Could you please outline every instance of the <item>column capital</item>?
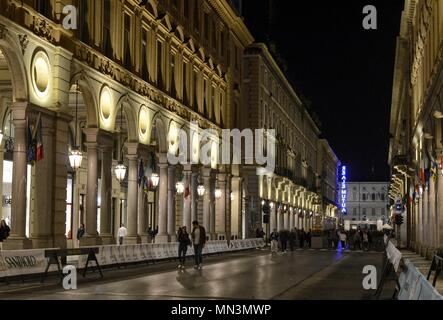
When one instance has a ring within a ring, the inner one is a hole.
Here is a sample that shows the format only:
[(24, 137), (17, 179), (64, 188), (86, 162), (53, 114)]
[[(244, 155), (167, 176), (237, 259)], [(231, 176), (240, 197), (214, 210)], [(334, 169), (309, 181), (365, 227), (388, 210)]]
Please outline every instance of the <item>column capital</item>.
[(164, 164), (168, 165), (167, 153), (157, 153), (156, 155), (158, 160), (158, 164)]
[(138, 142), (127, 142), (126, 141), (125, 146), (127, 150), (127, 154), (130, 155), (137, 155), (139, 144)]
[(99, 128), (85, 128), (84, 127), (83, 132), (86, 136), (86, 140), (88, 143), (91, 142), (97, 143), (98, 142), (98, 138)]

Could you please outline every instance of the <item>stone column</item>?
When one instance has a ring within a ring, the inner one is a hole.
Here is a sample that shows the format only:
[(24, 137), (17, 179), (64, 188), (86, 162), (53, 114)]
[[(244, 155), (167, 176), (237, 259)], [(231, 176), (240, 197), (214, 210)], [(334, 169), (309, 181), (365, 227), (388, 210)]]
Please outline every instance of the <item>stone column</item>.
[(430, 247), (429, 246), (429, 240), (428, 242), (429, 236), (428, 234), (429, 232), (429, 191), (425, 189), (423, 192), (423, 214), (422, 212), (423, 220), (422, 226), (423, 242), (423, 246), (426, 248)]
[(184, 179), (183, 179), (185, 191), (183, 195), (183, 218), (182, 225), (186, 227), (189, 233), (191, 230), (192, 225), (191, 222), (191, 188), (190, 181), (192, 172), (192, 168), (191, 165), (184, 165), (183, 168), (183, 175)]
[(295, 225), (295, 216), (294, 212), (290, 210), (289, 213), (290, 217), (289, 218), (289, 229), (292, 230), (294, 229)]
[(158, 189), (159, 191), (158, 202), (159, 200), (158, 209), (158, 234), (155, 240), (158, 243), (164, 243), (169, 241), (167, 226), (168, 217), (167, 214), (167, 210), (168, 202), (167, 204), (168, 192), (168, 166), (167, 159), (165, 154), (160, 154), (158, 168), (159, 166), (159, 185)]
[(102, 159), (101, 174), (101, 194), (100, 217), (100, 236), (103, 244), (109, 244), (113, 243), (113, 240), (111, 226), (111, 213), (112, 191), (112, 145), (103, 145), (101, 148)]
[(435, 243), (434, 239), (435, 239), (434, 233), (436, 223), (437, 223), (434, 218), (435, 218), (435, 202), (436, 198), (435, 193), (435, 182), (433, 178), (431, 176), (429, 183), (429, 193), (428, 222), (429, 228), (427, 233), (429, 238), (428, 241), (428, 245), (431, 249), (435, 248)]
[[(237, 236), (240, 240), (242, 237), (242, 213), (241, 215), (242, 209), (241, 207), (242, 203), (242, 179), (239, 175), (238, 168), (234, 168), (237, 170), (236, 175), (232, 177), (232, 189), (233, 199), (231, 199), (231, 216), (232, 214), (231, 223), (232, 223), (231, 232), (233, 236)], [(254, 226), (254, 230), (255, 230), (257, 226)]]
[(138, 153), (138, 143), (126, 143), (128, 164), (128, 177), (127, 212), (127, 236), (124, 240), (124, 243), (129, 244), (135, 244), (140, 242), (137, 233), (138, 230), (137, 225), (138, 219), (137, 215), (138, 199)]
[[(46, 114), (41, 113), (42, 135), (44, 150), (43, 159), (35, 162), (34, 168), (34, 201), (30, 219), (30, 240), (32, 240), (32, 248), (49, 248), (53, 247), (53, 219), (52, 215), (53, 209), (53, 203), (52, 199), (53, 193), (53, 183), (54, 155), (53, 140), (55, 131), (54, 128), (54, 115)], [(31, 120), (37, 121), (37, 115)], [(62, 232), (65, 233), (65, 228)]]
[(224, 194), (224, 199), (226, 203), (225, 206), (226, 213), (225, 218), (225, 229), (226, 239), (229, 240), (231, 239), (231, 223), (232, 219), (231, 206), (231, 189), (232, 191), (231, 182), (231, 176), (230, 174), (226, 174), (226, 178), (225, 191), (222, 191), (222, 194)]
[(285, 210), (283, 210), (283, 227), (285, 230), (289, 230), (290, 229), (289, 220), (289, 210), (288, 208)]
[[(274, 229), (277, 229), (277, 203), (274, 203), (272, 208), (270, 210), (270, 233), (274, 232)], [(270, 235), (269, 233), (268, 237)]]
[(87, 137), (87, 143), (85, 143), (87, 150), (87, 169), (86, 200), (85, 225), (86, 233), (80, 241), (81, 246), (89, 246), (97, 244), (97, 204), (98, 182), (98, 147), (97, 138), (99, 129), (94, 128), (85, 129), (84, 131)]
[(279, 205), (279, 207), (277, 211), (277, 228), (278, 232), (282, 231), (284, 227), (283, 214), (283, 208), (282, 210), (281, 205)]
[(213, 241), (217, 239), (216, 232), (216, 206), (215, 191), (216, 183), (215, 172), (211, 172), (210, 183), (210, 188), (204, 192), (209, 192), (210, 204), (210, 237)]
[(218, 187), (221, 191), (221, 197), (215, 201), (217, 206), (216, 211), (217, 211), (216, 218), (216, 224), (217, 238), (219, 239), (223, 238), (226, 239), (226, 201), (225, 197), (226, 193), (226, 174), (220, 172), (217, 177), (218, 181)]
[(198, 198), (197, 191), (198, 177), (199, 173), (197, 172), (192, 172), (191, 177), (190, 189), (191, 207), (191, 222), (197, 220), (198, 220), (198, 213), (197, 215), (198, 207)]
[(175, 200), (175, 171), (176, 167), (171, 164), (168, 168), (168, 208), (167, 206), (168, 216), (167, 222), (168, 227), (167, 227), (169, 238), (171, 242), (176, 242), (176, 223)]
[(33, 245), (26, 237), (26, 203), (27, 167), (26, 144), (26, 135), (27, 129), (26, 120), (27, 102), (19, 103), (15, 102), (12, 109), (13, 123), (15, 132), (13, 158), (12, 189), (11, 222), (11, 232), (4, 248), (13, 249), (20, 249), (29, 248)]
[(211, 168), (206, 167), (202, 169), (203, 179), (203, 183), (205, 188), (205, 192), (203, 202), (203, 226), (207, 232), (211, 233), (210, 232), (210, 207), (211, 203), (210, 194), (210, 184), (211, 172)]

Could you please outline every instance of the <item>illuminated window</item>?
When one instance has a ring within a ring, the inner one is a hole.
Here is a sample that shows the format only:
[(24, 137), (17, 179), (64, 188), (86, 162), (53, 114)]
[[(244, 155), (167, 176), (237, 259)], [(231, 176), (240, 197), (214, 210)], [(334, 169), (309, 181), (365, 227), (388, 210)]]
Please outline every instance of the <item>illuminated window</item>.
[(131, 32), (131, 17), (130, 15), (125, 13), (124, 16), (124, 35), (123, 39), (124, 43), (123, 42), (124, 48), (124, 65), (126, 69), (131, 70), (132, 70), (132, 63), (130, 38)]
[(113, 52), (111, 38), (111, 25), (110, 21), (111, 13), (111, 5), (110, 0), (104, 0), (103, 5), (103, 49), (104, 53), (107, 57), (112, 58)]

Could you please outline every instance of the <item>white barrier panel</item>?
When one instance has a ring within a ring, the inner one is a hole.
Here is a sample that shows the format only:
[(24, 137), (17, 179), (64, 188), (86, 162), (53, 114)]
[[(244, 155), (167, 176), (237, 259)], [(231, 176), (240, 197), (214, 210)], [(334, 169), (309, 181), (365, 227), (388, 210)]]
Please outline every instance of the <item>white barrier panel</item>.
[[(6, 250), (0, 251), (0, 277), (21, 275), (30, 274), (43, 273), (47, 266), (47, 258), (45, 258), (45, 249), (34, 249), (32, 250)], [(57, 270), (56, 265), (52, 265), (48, 271), (53, 271)]]
[[(99, 252), (96, 256), (99, 264), (102, 266), (135, 262), (140, 262), (150, 260), (158, 260), (178, 257), (178, 243), (147, 243), (145, 244), (111, 245), (88, 246), (91, 248), (99, 248)], [(47, 265), (47, 259), (44, 255), (46, 249), (35, 249), (33, 250), (5, 250), (1, 252), (0, 259), (0, 277), (28, 274), (43, 273)], [(263, 239), (246, 239), (244, 240), (232, 240), (229, 248), (226, 240), (212, 240), (207, 242), (203, 250), (203, 254), (208, 254), (250, 249), (255, 248), (264, 244)], [(78, 268), (84, 268), (87, 260), (87, 255), (81, 255), (77, 256)], [(192, 245), (187, 251), (187, 256), (194, 256), (194, 249)], [(57, 271), (56, 265), (51, 265), (49, 271)]]
[(406, 260), (405, 263), (407, 270), (406, 272), (402, 272), (399, 278), (400, 290), (398, 296), (398, 300), (443, 300), (443, 297), (439, 293), (423, 275), (419, 271), (409, 260)]
[(397, 272), (402, 256), (401, 252), (396, 248), (392, 242), (389, 242), (387, 247), (386, 249), (387, 257), (392, 264), (393, 264), (395, 271), (396, 272)]

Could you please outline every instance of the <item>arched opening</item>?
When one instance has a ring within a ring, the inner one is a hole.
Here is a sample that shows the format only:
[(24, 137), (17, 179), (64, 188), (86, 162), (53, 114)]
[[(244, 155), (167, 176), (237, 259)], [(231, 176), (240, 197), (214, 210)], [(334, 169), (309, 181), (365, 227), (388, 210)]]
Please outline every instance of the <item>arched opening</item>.
[(14, 118), (13, 111), (15, 101), (27, 101), (27, 91), (26, 82), (23, 70), (23, 65), (17, 58), (11, 47), (4, 38), (0, 43), (0, 96), (1, 120), (2, 146), (0, 153), (0, 192), (2, 196), (2, 206), (0, 218), (5, 220), (11, 229), (11, 234), (18, 234), (29, 237), (30, 227), (30, 212), (31, 172), (29, 164), (19, 182), (25, 191), (20, 193), (18, 198), (14, 201), (20, 201), (26, 208), (26, 212), (25, 227), (15, 223), (12, 205), (14, 162), (13, 156), (15, 133), (15, 128), (13, 122)]
[(68, 247), (76, 247), (79, 245), (77, 231), (81, 225), (85, 223), (87, 190), (85, 184), (87, 177), (87, 154), (88, 150), (86, 144), (87, 140), (85, 129), (97, 126), (96, 105), (93, 96), (89, 89), (88, 81), (79, 74), (72, 79), (69, 91), (67, 112), (71, 118), (68, 128), (68, 155), (74, 150), (80, 150), (82, 154), (81, 166), (78, 168), (73, 167), (67, 156), (66, 159), (67, 176), (66, 197), (66, 207), (65, 234)]

